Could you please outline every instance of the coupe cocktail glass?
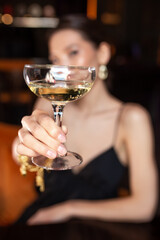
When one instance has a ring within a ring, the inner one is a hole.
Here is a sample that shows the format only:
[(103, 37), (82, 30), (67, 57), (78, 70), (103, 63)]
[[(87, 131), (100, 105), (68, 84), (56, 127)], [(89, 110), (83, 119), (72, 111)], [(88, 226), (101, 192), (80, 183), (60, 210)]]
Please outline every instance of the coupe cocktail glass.
[[(91, 89), (93, 85), (96, 75), (94, 67), (74, 66), (69, 66), (51, 65), (47, 64), (41, 65), (33, 64), (35, 65), (25, 65), (23, 73), (26, 83), (32, 92), (38, 96), (38, 97), (42, 97), (50, 101), (53, 107), (54, 113), (54, 119), (58, 126), (62, 126), (62, 120), (63, 110), (66, 104), (73, 101), (77, 100), (86, 95)], [(36, 165), (45, 169), (54, 170), (61, 170), (70, 169), (82, 163), (82, 157), (78, 153), (67, 151), (65, 156), (58, 155), (55, 159), (47, 158), (46, 156), (42, 156), (32, 157), (32, 162)]]

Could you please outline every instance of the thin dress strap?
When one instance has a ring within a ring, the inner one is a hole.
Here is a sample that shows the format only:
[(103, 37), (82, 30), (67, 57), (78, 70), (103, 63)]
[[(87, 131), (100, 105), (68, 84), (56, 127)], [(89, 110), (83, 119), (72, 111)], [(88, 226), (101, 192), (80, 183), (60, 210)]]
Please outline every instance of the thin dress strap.
[(120, 122), (121, 116), (125, 106), (125, 104), (123, 103), (119, 110), (118, 114), (116, 118), (114, 131), (113, 136), (112, 144), (114, 145), (116, 140), (118, 130)]

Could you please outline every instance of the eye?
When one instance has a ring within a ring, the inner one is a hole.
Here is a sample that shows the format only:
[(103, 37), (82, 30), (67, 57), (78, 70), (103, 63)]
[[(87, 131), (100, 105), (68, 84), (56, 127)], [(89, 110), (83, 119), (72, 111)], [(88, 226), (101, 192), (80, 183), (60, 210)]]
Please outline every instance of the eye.
[(57, 64), (58, 60), (57, 57), (50, 55), (49, 57), (49, 61), (52, 62), (50, 63), (54, 65)]
[(57, 59), (52, 59), (51, 61), (54, 66), (57, 62)]
[(73, 50), (69, 52), (70, 57), (71, 56), (74, 56), (78, 54), (78, 50)]

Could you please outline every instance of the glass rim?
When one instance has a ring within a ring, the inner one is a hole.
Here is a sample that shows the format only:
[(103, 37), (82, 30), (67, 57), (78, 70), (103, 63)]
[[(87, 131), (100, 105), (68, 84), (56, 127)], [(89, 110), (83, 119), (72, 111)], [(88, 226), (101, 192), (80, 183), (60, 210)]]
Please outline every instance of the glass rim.
[(66, 65), (61, 65), (45, 64), (26, 64), (25, 63), (24, 68), (32, 68), (30, 69), (35, 68), (43, 69), (44, 67), (44, 69), (51, 68), (65, 68), (63, 69), (67, 68), (74, 69), (84, 70), (95, 71), (96, 69), (96, 68), (91, 66), (91, 67), (86, 66)]

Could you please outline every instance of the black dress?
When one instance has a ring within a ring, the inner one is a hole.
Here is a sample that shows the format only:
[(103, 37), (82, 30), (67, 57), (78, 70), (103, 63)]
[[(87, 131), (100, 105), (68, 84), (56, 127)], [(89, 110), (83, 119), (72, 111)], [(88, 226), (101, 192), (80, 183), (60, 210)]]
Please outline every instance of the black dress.
[(74, 199), (81, 199), (94, 200), (103, 199), (116, 198), (118, 193), (119, 188), (123, 178), (126, 173), (127, 168), (121, 164), (115, 150), (113, 146), (93, 160), (84, 168), (77, 174), (74, 174), (71, 170), (63, 171), (45, 171), (45, 192), (39, 194), (39, 198), (31, 205), (27, 208), (19, 219), (16, 223), (25, 223), (35, 212), (41, 208), (47, 207), (67, 200)]
[[(45, 180), (45, 192), (41, 193), (36, 201), (27, 208), (19, 219), (16, 223), (24, 223), (38, 210), (67, 200), (76, 199), (96, 200), (101, 199), (105, 199), (116, 198), (118, 194), (118, 190), (123, 179), (127, 172), (127, 168), (121, 164), (114, 148), (114, 146), (112, 146), (94, 159), (87, 165), (77, 174), (73, 174), (72, 170), (60, 171), (46, 171), (44, 176)], [(117, 125), (114, 130), (117, 131)], [(122, 114), (118, 114), (119, 116)]]

